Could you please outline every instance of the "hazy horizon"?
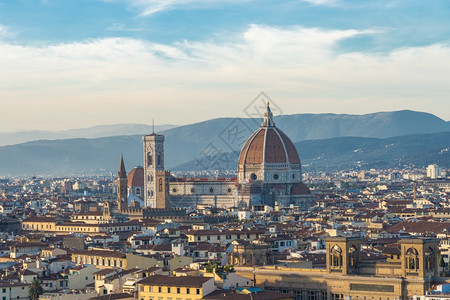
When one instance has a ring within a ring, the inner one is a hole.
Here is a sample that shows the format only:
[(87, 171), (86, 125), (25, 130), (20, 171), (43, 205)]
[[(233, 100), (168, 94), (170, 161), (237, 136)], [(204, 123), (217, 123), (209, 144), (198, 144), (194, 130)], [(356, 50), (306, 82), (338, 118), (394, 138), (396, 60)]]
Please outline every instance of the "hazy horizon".
[[(22, 129), (10, 131), (0, 131), (0, 133), (14, 133), (30, 131), (45, 131), (54, 132), (76, 130), (80, 130), (92, 128), (97, 127), (107, 126), (126, 125), (137, 125), (152, 126), (151, 120), (150, 123), (118, 123), (100, 124), (96, 124), (89, 126), (78, 127), (57, 129), (52, 129), (48, 130), (44, 129)], [(357, 115), (361, 116), (373, 114), (377, 113), (390, 112), (396, 112), (394, 111), (378, 111), (374, 112), (370, 112), (361, 114), (337, 113), (329, 112), (307, 113), (284, 113), (280, 116), (303, 114), (325, 114), (348, 115)], [(167, 129), (162, 129), (162, 131), (170, 129), (174, 127), (184, 126), (199, 123), (205, 122), (217, 118), (209, 118), (207, 119), (199, 120), (192, 122), (181, 124), (155, 124), (154, 123), (155, 127), (162, 126), (174, 126)], [(423, 111), (423, 113), (428, 113), (433, 115), (441, 119), (446, 122), (450, 122), (450, 121), (439, 117), (440, 116), (427, 112)], [(223, 116), (218, 118), (234, 118), (237, 116)], [(401, 110), (395, 110), (398, 111), (412, 111), (408, 109), (403, 109)], [(251, 118), (245, 115), (238, 118)], [(276, 118), (281, 115), (276, 115), (275, 118)], [(414, 112), (420, 112), (419, 110)]]

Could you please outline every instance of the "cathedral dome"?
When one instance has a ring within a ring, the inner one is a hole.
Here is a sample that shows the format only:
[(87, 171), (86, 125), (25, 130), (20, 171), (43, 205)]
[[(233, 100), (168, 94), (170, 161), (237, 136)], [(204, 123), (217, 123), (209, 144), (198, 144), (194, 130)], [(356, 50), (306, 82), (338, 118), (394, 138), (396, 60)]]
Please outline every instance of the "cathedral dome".
[(293, 143), (282, 131), (275, 127), (266, 127), (268, 128), (261, 127), (253, 134), (249, 138), (242, 149), (240, 154), (238, 164), (260, 164), (264, 163), (273, 164), (287, 163), (296, 164), (300, 164), (300, 159), (297, 151)]
[(144, 186), (144, 171), (142, 167), (138, 166), (139, 167), (136, 167), (129, 172), (127, 176), (128, 183), (128, 187), (140, 187)]
[(239, 165), (248, 164), (279, 164), (288, 163), (298, 165), (300, 165), (300, 159), (297, 151), (292, 141), (279, 129), (275, 127), (269, 105), (268, 106), (264, 117), (264, 121), (259, 129), (254, 132), (246, 142), (241, 151), (238, 162)]
[[(251, 135), (245, 143), (240, 153), (238, 161), (238, 183), (248, 183), (256, 181), (272, 184), (294, 184), (302, 181), (301, 166), (301, 162), (297, 151), (292, 141), (279, 129), (274, 125), (273, 116), (268, 103), (267, 110), (264, 115), (264, 120), (260, 127)], [(282, 194), (288, 194), (289, 189), (285, 187), (285, 191), (277, 191)]]

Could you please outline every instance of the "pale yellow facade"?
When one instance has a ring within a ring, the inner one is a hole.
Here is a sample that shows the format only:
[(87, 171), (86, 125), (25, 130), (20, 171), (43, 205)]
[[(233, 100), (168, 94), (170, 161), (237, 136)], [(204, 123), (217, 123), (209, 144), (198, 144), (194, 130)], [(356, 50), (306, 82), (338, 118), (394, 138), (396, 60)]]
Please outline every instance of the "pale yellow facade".
[(384, 262), (378, 261), (360, 261), (360, 247), (361, 239), (357, 238), (334, 237), (327, 239), (326, 253), (327, 261), (325, 269), (290, 268), (270, 266), (261, 267), (245, 266), (235, 266), (237, 274), (253, 280), (255, 285), (269, 290), (273, 290), (296, 295), (296, 299), (334, 300), (347, 299), (362, 299), (366, 300), (373, 299), (379, 300), (410, 299), (415, 295), (423, 295), (432, 285), (450, 282), (447, 278), (440, 277), (438, 273), (438, 260), (439, 256), (438, 247), (439, 241), (435, 239), (408, 239), (400, 241), (401, 249), (400, 259), (395, 259)]
[[(138, 300), (198, 300), (202, 298), (210, 293), (215, 290), (214, 279), (209, 277), (209, 280), (200, 285), (193, 285), (185, 284), (181, 285), (145, 284), (139, 283), (137, 288), (138, 292)], [(190, 276), (185, 276), (186, 279)]]
[(127, 255), (112, 251), (99, 251), (79, 250), (72, 253), (72, 262), (79, 264), (88, 264), (95, 265), (96, 267), (101, 269), (106, 268), (116, 268), (127, 269), (127, 261), (126, 256)]

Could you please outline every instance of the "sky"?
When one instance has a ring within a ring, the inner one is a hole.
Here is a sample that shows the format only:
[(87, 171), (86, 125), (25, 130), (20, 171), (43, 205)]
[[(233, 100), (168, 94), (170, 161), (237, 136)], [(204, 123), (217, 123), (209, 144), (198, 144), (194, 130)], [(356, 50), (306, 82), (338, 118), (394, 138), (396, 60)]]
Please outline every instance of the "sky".
[(284, 114), (305, 113), (339, 113), (358, 114), (407, 109), (432, 113), (445, 120), (450, 121), (450, 1), (446, 0), (280, 0), (276, 1), (226, 0), (0, 0), (0, 132), (26, 130), (60, 130), (106, 124), (128, 123), (159, 124), (186, 124), (218, 117), (246, 117), (246, 107), (263, 91)]

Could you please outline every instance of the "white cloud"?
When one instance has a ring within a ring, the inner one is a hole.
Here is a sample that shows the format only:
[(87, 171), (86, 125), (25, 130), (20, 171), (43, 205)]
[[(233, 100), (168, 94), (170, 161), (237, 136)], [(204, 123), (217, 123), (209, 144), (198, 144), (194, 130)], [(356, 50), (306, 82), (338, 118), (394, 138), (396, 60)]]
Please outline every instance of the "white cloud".
[(355, 113), (408, 108), (438, 113), (450, 111), (448, 100), (450, 92), (447, 82), (447, 74), (450, 67), (450, 46), (445, 44), (397, 49), (387, 54), (354, 52), (344, 53), (335, 51), (340, 41), (373, 31), (329, 30), (299, 27), (277, 28), (253, 24), (235, 40), (224, 43), (182, 41), (169, 45), (128, 38), (111, 38), (86, 40), (77, 43), (59, 44), (39, 47), (0, 43), (0, 104), (5, 109), (0, 122), (0, 128), (23, 128), (24, 124), (38, 123), (41, 127), (54, 128), (56, 122), (60, 128), (79, 127), (80, 120), (88, 120), (83, 125), (124, 122), (147, 122), (152, 114), (165, 123), (181, 123), (223, 115), (236, 115), (243, 106), (242, 99), (250, 101), (259, 91), (264, 90), (288, 112), (340, 112)]

